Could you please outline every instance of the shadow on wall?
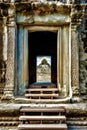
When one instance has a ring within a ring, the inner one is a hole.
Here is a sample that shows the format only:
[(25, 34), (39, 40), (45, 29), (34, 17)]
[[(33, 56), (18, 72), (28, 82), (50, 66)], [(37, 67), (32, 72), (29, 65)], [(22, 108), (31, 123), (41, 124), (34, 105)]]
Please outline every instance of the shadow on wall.
[(5, 80), (6, 70), (6, 65), (5, 61), (0, 60), (0, 83), (5, 83), (6, 79)]
[(69, 125), (68, 130), (87, 130), (87, 126), (70, 126)]

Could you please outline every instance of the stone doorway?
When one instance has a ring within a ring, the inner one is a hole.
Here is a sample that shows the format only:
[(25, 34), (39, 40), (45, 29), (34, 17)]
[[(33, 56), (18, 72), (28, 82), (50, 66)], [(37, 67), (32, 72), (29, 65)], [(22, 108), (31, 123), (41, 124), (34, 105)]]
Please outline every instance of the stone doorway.
[(40, 82), (38, 83), (45, 82), (51, 82), (51, 70), (52, 68), (51, 61), (52, 63), (51, 59), (52, 61), (51, 56), (37, 56), (36, 59), (36, 82)]
[[(69, 25), (57, 27), (53, 26), (23, 26), (19, 25), (18, 28), (18, 34), (16, 50), (17, 51), (16, 55), (17, 61), (17, 67), (16, 69), (17, 79), (15, 79), (15, 93), (17, 93), (19, 95), (24, 95), (24, 93), (25, 89), (29, 87), (29, 84), (36, 82), (36, 57), (39, 56), (51, 56), (52, 61), (51, 64), (51, 82), (55, 83), (59, 90), (59, 87), (61, 92), (61, 93), (68, 94), (69, 94), (70, 89), (69, 86), (71, 86), (71, 46), (69, 36)], [(48, 41), (45, 37), (46, 34), (48, 38)], [(45, 38), (47, 41), (44, 42)], [(51, 37), (51, 40), (49, 40), (50, 39)], [(33, 38), (30, 38), (31, 37)], [(63, 91), (65, 92), (62, 92)]]
[[(57, 34), (56, 32), (44, 31), (37, 31), (35, 32), (29, 32), (28, 35), (28, 42), (29, 58), (29, 84), (31, 84), (35, 82), (39, 82), (38, 81), (41, 83), (42, 82), (50, 82), (57, 83)], [(40, 81), (41, 79), (37, 81), (37, 80), (40, 75), (39, 74), (37, 78), (37, 58), (40, 58), (41, 57), (45, 58), (44, 61), (45, 59), (46, 61), (46, 57), (50, 57), (51, 59), (51, 72), (48, 76), (47, 78), (50, 77), (50, 79), (48, 80), (44, 79), (46, 78), (46, 74), (44, 75), (45, 70), (43, 73), (42, 77), (43, 77), (42, 81)]]

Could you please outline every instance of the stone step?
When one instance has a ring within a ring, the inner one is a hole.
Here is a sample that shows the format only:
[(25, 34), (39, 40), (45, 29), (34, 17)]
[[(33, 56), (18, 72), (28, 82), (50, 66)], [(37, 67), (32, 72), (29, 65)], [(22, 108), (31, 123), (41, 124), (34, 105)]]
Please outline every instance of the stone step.
[(26, 89), (25, 93), (26, 91), (25, 96), (27, 98), (33, 99), (31, 98), (35, 99), (33, 98), (38, 99), (43, 99), (41, 98), (47, 99), (45, 98), (49, 99), (47, 98), (51, 99), (58, 98), (59, 94), (58, 96), (58, 89), (56, 88), (29, 88), (31, 89)]
[(20, 110), (21, 117), (20, 115), (19, 120), (22, 123), (18, 125), (18, 130), (67, 130), (67, 125), (65, 124), (66, 118), (65, 114), (64, 116), (65, 112), (65, 109), (61, 107), (55, 107), (57, 108), (51, 107), (33, 107), (23, 106)]
[(57, 99), (59, 97), (58, 93), (59, 92), (57, 87), (56, 89), (56, 84), (52, 83), (36, 83), (38, 82), (34, 83), (30, 85), (29, 84), (29, 89), (26, 89), (25, 92), (25, 97), (29, 99)]
[(29, 116), (25, 115), (27, 116), (20, 116), (19, 119), (20, 121), (31, 120), (35, 120), (33, 121), (37, 120), (35, 121), (39, 120), (40, 121), (44, 120), (48, 121), (46, 120), (50, 121), (54, 120), (55, 121), (60, 120), (64, 120), (65, 122), (66, 118), (66, 117), (62, 115), (63, 116), (57, 116), (59, 115), (53, 116), (49, 115), (48, 117), (48, 115), (44, 115), (36, 116), (37, 115), (33, 116)]
[(67, 125), (65, 124), (22, 124), (18, 125), (18, 130), (67, 130)]
[(29, 88), (56, 88), (56, 84), (52, 83), (34, 83), (30, 85), (29, 84)]
[(30, 107), (30, 108), (26, 106), (22, 107), (20, 110), (20, 112), (23, 113), (29, 112), (27, 113), (31, 112), (29, 113), (37, 112), (35, 113), (39, 112), (43, 113), (41, 112), (45, 113), (43, 112), (52, 113), (56, 113), (54, 112), (59, 113), (62, 114), (60, 113), (65, 113), (65, 109), (61, 107), (59, 107), (53, 108), (55, 107), (51, 108), (52, 107), (45, 108), (41, 107), (43, 108), (38, 107), (40, 108), (36, 107), (37, 108), (33, 107)]
[(48, 92), (46, 91), (51, 92), (56, 92), (57, 91), (58, 93), (58, 88), (29, 88), (31, 89), (26, 89), (25, 93), (26, 92)]
[(53, 99), (54, 98), (58, 98), (58, 94), (52, 93), (54, 94), (45, 94), (41, 93), (39, 94), (35, 93), (37, 94), (25, 94), (25, 97), (28, 98), (39, 98), (39, 99), (43, 98), (47, 99), (48, 98)]

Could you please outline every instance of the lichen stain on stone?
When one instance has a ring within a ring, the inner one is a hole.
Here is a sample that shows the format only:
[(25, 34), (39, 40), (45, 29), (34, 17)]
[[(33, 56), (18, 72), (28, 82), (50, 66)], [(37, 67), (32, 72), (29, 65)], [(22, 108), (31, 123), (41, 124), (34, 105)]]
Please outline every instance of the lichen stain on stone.
[(47, 4), (41, 3), (38, 4), (33, 2), (34, 3), (30, 3), (26, 5), (27, 4), (21, 4), (21, 6), (17, 4), (16, 7), (16, 12), (19, 13), (20, 12), (27, 16), (27, 15), (32, 14), (44, 15), (49, 14), (58, 13), (63, 14), (67, 14), (68, 15), (69, 14), (71, 9), (69, 8), (71, 7), (63, 6), (58, 6), (54, 4), (49, 4), (51, 5)]

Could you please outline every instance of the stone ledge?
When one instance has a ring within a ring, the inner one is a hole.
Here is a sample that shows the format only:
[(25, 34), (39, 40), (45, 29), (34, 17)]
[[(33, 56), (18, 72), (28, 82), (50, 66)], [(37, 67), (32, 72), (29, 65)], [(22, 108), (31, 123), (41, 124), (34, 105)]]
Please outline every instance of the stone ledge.
[(0, 104), (0, 130), (17, 130), (17, 127), (19, 123), (19, 119), (18, 121), (20, 113), (19, 111), (22, 106), (26, 106), (30, 108), (31, 107), (37, 107), (35, 108), (42, 107), (47, 107), (54, 108), (61, 107), (65, 108), (66, 112), (66, 116), (67, 120), (66, 123), (67, 121), (68, 126), (85, 126), (87, 123), (87, 102), (85, 103), (81, 103), (67, 104), (69, 103), (65, 104), (38, 104), (40, 103), (36, 104), (35, 103), (27, 104), (22, 104), (10, 103), (8, 104), (4, 103)]
[(66, 121), (67, 125), (69, 126), (70, 125), (75, 126), (73, 125), (78, 126), (78, 125), (81, 126), (87, 126), (87, 120), (85, 121), (86, 120), (80, 121), (81, 120), (77, 121), (79, 120), (75, 121)]
[(87, 130), (87, 126), (69, 126), (68, 129), (71, 130)]
[(4, 103), (0, 104), (0, 117), (1, 115), (4, 116), (14, 116), (15, 114), (15, 117), (19, 116), (20, 112), (19, 114), (19, 111), (22, 106), (35, 107), (55, 107), (53, 108), (58, 107), (64, 107), (66, 110), (66, 116), (69, 117), (81, 117), (79, 116), (83, 117), (81, 116), (87, 116), (87, 102), (85, 103), (79, 103), (67, 104), (69, 103), (65, 104), (60, 103), (62, 104), (38, 104), (40, 103), (34, 104), (35, 103), (29, 104), (16, 104), (12, 103), (8, 104)]
[(17, 127), (12, 127), (14, 126), (10, 127), (4, 126), (0, 126), (0, 130), (17, 130)]
[(14, 115), (17, 116), (19, 115), (19, 111), (20, 107), (19, 105), (13, 104), (9, 103), (11, 104), (6, 104), (2, 103), (1, 105), (0, 103), (0, 116), (11, 116), (12, 117), (13, 116), (14, 118)]

